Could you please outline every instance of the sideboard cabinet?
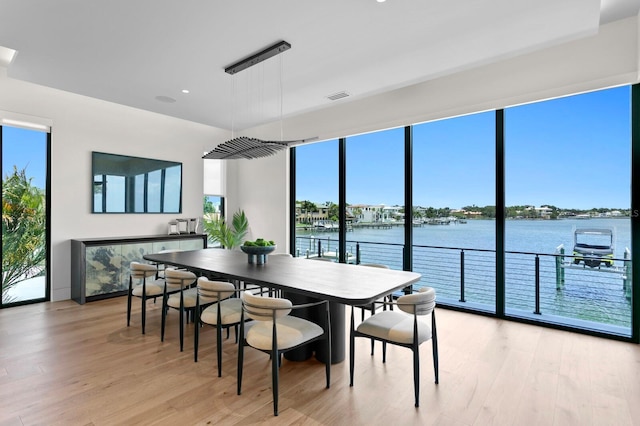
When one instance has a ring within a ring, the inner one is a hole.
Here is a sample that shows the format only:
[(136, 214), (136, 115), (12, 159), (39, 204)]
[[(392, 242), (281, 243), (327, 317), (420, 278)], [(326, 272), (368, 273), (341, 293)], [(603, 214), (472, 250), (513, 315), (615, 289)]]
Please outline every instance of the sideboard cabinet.
[(78, 239), (71, 240), (71, 298), (81, 304), (95, 300), (124, 295), (128, 290), (128, 285), (130, 270), (130, 262), (135, 261), (146, 263), (142, 256), (148, 254), (157, 253), (164, 250), (193, 250), (207, 248), (207, 234), (188, 234), (170, 235), (166, 234), (134, 237), (121, 237)]

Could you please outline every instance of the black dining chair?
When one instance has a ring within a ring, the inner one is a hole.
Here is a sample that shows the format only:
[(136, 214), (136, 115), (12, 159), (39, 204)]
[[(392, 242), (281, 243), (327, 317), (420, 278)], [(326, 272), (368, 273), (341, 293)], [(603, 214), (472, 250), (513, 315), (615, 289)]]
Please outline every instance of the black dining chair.
[[(436, 323), (435, 315), (436, 297), (435, 289), (428, 287), (420, 288), (418, 293), (409, 294), (400, 296), (395, 303), (385, 302), (376, 302), (399, 307), (399, 310), (386, 310), (375, 314), (369, 317), (355, 328), (353, 307), (351, 315), (350, 350), (350, 386), (353, 386), (355, 357), (355, 337), (363, 337), (381, 341), (383, 345), (383, 362), (386, 362), (386, 345), (391, 344), (411, 349), (413, 353), (414, 386), (415, 406), (419, 406), (420, 371), (419, 366), (419, 345), (425, 341), (432, 340), (432, 347), (435, 383), (439, 384), (438, 369), (438, 353)], [(430, 323), (421, 319), (424, 315), (432, 317)]]
[[(324, 340), (328, 356), (325, 364), (326, 388), (330, 388), (331, 350), (331, 334), (329, 305), (328, 301), (295, 305), (288, 299), (269, 297), (262, 297), (245, 291), (241, 296), (243, 311), (243, 319), (240, 324), (240, 340), (238, 352), (238, 365), (237, 394), (241, 395), (244, 353), (244, 347), (249, 346), (269, 354), (271, 358), (272, 368), (272, 384), (274, 416), (278, 416), (279, 369), (282, 354), (314, 341)], [(304, 309), (324, 304), (326, 308), (324, 329), (319, 325), (305, 319), (289, 315), (292, 310)], [(244, 320), (245, 316), (256, 321), (246, 325)]]
[(206, 324), (216, 327), (217, 359), (218, 377), (221, 377), (222, 367), (222, 330), (227, 329), (227, 338), (229, 338), (229, 328), (234, 326), (236, 335), (236, 344), (238, 341), (238, 326), (243, 319), (242, 310), (242, 303), (239, 297), (234, 297), (246, 289), (237, 289), (233, 283), (221, 281), (212, 281), (205, 277), (199, 277), (197, 283), (197, 296), (195, 312), (194, 353), (194, 362), (198, 362), (198, 354), (200, 335), (200, 327)]

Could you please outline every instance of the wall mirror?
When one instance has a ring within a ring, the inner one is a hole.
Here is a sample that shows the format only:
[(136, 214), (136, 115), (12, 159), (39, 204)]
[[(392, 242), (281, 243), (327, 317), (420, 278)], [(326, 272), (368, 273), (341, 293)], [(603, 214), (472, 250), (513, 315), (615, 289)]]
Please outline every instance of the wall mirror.
[(92, 213), (181, 213), (182, 177), (182, 163), (176, 162), (97, 152), (92, 152)]

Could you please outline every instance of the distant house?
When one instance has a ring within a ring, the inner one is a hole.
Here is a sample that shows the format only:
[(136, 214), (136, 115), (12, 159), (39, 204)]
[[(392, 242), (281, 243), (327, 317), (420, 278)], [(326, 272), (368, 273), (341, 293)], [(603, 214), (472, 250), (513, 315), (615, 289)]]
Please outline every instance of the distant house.
[(551, 218), (551, 213), (552, 215), (553, 210), (547, 206), (542, 206), (540, 207), (536, 207), (535, 210), (537, 214), (537, 216), (543, 218), (543, 219), (547, 219)]

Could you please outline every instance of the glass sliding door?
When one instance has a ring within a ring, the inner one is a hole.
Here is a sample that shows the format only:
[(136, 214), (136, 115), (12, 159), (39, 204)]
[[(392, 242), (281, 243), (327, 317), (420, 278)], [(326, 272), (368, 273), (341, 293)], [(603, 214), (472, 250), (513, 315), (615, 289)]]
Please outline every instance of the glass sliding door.
[(346, 138), (346, 180), (347, 240), (346, 249), (348, 262), (383, 264), (393, 269), (403, 270), (404, 220), (404, 127)]
[(2, 151), (2, 271), (1, 307), (48, 300), (49, 294), (47, 272), (48, 251), (47, 212), (47, 169), (50, 138), (49, 133), (5, 126), (0, 126)]
[(487, 112), (431, 122), (413, 126), (413, 199), (414, 205), (413, 270), (424, 275), (418, 286), (431, 286), (437, 290), (439, 300), (451, 305), (491, 312), (495, 311), (495, 286), (496, 280), (495, 247), (495, 199), (495, 112)]
[(295, 240), (294, 257), (336, 257), (338, 249), (339, 229), (338, 188), (338, 140), (331, 140), (322, 142), (299, 146), (295, 148), (296, 164), (295, 169), (296, 183), (295, 206)]
[(630, 109), (631, 87), (626, 86), (505, 109), (505, 190), (506, 210), (505, 243), (505, 286), (506, 314), (624, 336), (631, 336), (631, 234), (630, 230), (631, 134)]

